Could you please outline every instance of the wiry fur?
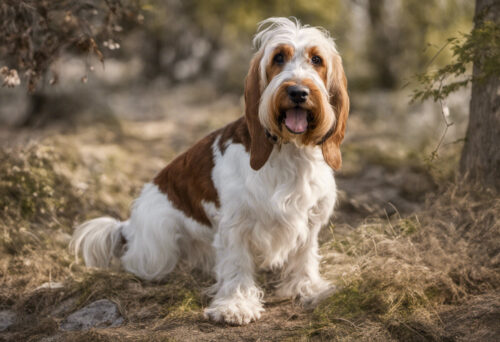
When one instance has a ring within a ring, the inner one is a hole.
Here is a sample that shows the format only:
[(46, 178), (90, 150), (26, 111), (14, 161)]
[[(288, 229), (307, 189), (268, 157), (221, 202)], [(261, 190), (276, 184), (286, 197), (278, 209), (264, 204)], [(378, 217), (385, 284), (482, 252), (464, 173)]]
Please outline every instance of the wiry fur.
[(114, 251), (120, 248), (120, 241), (121, 237), (120, 232), (123, 223), (115, 219), (107, 217), (100, 217), (86, 222), (78, 227), (74, 233), (70, 245), (70, 249), (73, 250), (77, 258), (80, 250), (82, 252), (84, 260), (87, 266), (92, 267), (107, 268), (111, 266), (115, 254)]
[(216, 273), (218, 291), (217, 296), (225, 297), (237, 283), (240, 289), (248, 290), (256, 299), (258, 292), (252, 276), (256, 268), (261, 269), (282, 269), (283, 280), (279, 291), (285, 296), (298, 296), (306, 298), (325, 289), (326, 285), (319, 275), (319, 257), (317, 253), (317, 235), (322, 225), (326, 224), (332, 211), (336, 196), (336, 189), (331, 170), (322, 158), (321, 151), (318, 147), (299, 148), (292, 144), (283, 145), (281, 150), (275, 149), (262, 169), (256, 172), (249, 168), (248, 156), (241, 145), (230, 145), (223, 156), (215, 150), (216, 165), (213, 172), (214, 183), (220, 190), (221, 209), (219, 214), (221, 218), (214, 240), (214, 246), (217, 252)]
[[(202, 200), (201, 204), (212, 228), (191, 218), (188, 212), (180, 210), (156, 184), (147, 183), (133, 206), (130, 219), (123, 223), (107, 218), (92, 220), (77, 228), (71, 245), (77, 255), (81, 250), (87, 266), (108, 267), (113, 255), (119, 258), (124, 269), (148, 280), (161, 280), (182, 260), (213, 274), (217, 282), (211, 288), (214, 298), (204, 314), (214, 320), (237, 324), (245, 324), (260, 317), (263, 310), (262, 299), (263, 293), (254, 279), (255, 272), (260, 269), (281, 270), (281, 283), (278, 288), (279, 295), (310, 300), (325, 292), (330, 287), (319, 274), (318, 233), (331, 216), (336, 198), (336, 186), (330, 165), (326, 163), (323, 148), (316, 143), (304, 144), (297, 140), (283, 141), (272, 146), (270, 152), (257, 167), (251, 167), (251, 149), (242, 137), (248, 134), (255, 140), (254, 131), (266, 126), (273, 114), (268, 112), (269, 104), (279, 84), (285, 80), (306, 78), (313, 81), (322, 93), (318, 100), (325, 109), (319, 114), (329, 128), (334, 123), (336, 114), (329, 104), (329, 78), (326, 85), (304, 59), (303, 49), (310, 44), (318, 45), (328, 54), (337, 54), (333, 42), (324, 32), (281, 18), (273, 18), (262, 23), (269, 26), (256, 35), (255, 42), (259, 47), (260, 66), (252, 69), (260, 74), (262, 101), (257, 116), (261, 124), (252, 123), (252, 131), (248, 128), (252, 113), (247, 112), (246, 120), (233, 123), (246, 125), (238, 132), (243, 132), (238, 141), (222, 140), (224, 131), (220, 131), (206, 151), (212, 153), (213, 159), (211, 179), (218, 195), (218, 203)], [(293, 44), (296, 56), (273, 80), (267, 80), (262, 72), (273, 48), (283, 42)], [(245, 100), (255, 101), (251, 93)]]
[[(305, 52), (306, 48), (312, 45), (317, 46), (323, 51), (325, 56), (331, 56), (337, 54), (335, 45), (332, 39), (323, 32), (315, 28), (300, 25), (297, 21), (294, 25), (290, 20), (283, 18), (271, 18), (261, 22), (260, 27), (268, 26), (255, 36), (254, 41), (254, 46), (261, 46), (262, 53), (262, 57), (260, 61), (260, 83), (262, 94), (259, 110), (259, 117), (264, 127), (271, 131), (275, 134), (279, 134), (274, 127), (273, 116), (270, 112), (278, 89), (286, 80), (299, 80), (310, 79), (320, 91), (323, 98), (321, 102), (325, 114), (322, 119), (326, 120), (324, 126), (328, 129), (335, 123), (335, 116), (332, 108), (329, 104), (329, 89), (333, 80), (331, 76), (328, 79), (328, 84), (324, 83), (307, 59)], [(266, 72), (266, 66), (272, 58), (273, 52), (276, 47), (285, 44), (294, 48), (294, 55), (291, 61), (287, 63), (282, 72), (271, 80), (267, 80)], [(325, 63), (331, 64), (330, 60), (326, 58)], [(330, 64), (327, 70), (333, 70)]]

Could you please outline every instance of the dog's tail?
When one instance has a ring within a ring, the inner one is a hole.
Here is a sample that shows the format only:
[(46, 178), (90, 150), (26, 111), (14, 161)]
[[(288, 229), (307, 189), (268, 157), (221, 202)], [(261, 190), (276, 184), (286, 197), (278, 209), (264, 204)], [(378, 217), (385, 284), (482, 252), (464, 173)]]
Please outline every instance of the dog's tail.
[(74, 233), (69, 245), (70, 251), (74, 252), (77, 262), (80, 251), (87, 267), (92, 267), (107, 268), (111, 267), (114, 260), (120, 257), (123, 252), (123, 247), (126, 242), (121, 233), (122, 228), (126, 222), (122, 222), (108, 217), (102, 217), (85, 222), (75, 229)]

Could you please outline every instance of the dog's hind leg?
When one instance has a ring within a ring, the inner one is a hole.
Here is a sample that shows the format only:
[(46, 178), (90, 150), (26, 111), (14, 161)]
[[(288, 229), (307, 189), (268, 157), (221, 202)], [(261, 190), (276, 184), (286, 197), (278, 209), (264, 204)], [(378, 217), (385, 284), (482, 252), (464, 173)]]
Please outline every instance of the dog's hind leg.
[(81, 252), (86, 265), (92, 267), (109, 268), (117, 258), (124, 269), (146, 280), (160, 280), (173, 270), (177, 263), (180, 254), (178, 241), (181, 236), (182, 222), (179, 211), (174, 208), (165, 194), (159, 191), (158, 187), (153, 184), (146, 184), (139, 197), (134, 203), (130, 219), (124, 222), (105, 217), (91, 220), (77, 227), (70, 243), (70, 248), (77, 255)]
[(173, 270), (178, 261), (180, 253), (178, 240), (182, 237), (182, 221), (177, 210), (173, 206), (165, 194), (160, 191), (156, 185), (150, 183), (145, 185), (138, 199), (134, 202), (130, 219), (121, 231), (126, 243), (125, 251), (121, 257), (122, 265), (124, 269), (146, 280), (160, 280)]

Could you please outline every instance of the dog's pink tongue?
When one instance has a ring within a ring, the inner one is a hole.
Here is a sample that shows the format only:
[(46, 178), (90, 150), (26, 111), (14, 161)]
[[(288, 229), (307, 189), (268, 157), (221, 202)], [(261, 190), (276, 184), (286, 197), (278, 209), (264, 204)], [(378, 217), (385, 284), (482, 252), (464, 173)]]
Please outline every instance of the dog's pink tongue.
[(287, 110), (286, 113), (285, 124), (288, 129), (294, 133), (302, 133), (306, 131), (308, 125), (307, 118), (307, 111), (301, 108), (293, 108)]

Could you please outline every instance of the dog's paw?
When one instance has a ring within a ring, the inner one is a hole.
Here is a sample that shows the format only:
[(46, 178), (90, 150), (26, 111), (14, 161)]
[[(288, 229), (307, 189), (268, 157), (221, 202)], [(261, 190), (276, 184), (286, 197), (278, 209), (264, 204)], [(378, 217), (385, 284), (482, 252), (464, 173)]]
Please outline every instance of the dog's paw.
[(204, 314), (205, 318), (222, 323), (227, 323), (233, 325), (245, 325), (260, 318), (261, 314), (264, 310), (261, 304), (251, 300), (218, 300), (211, 304), (211, 306), (204, 310)]

